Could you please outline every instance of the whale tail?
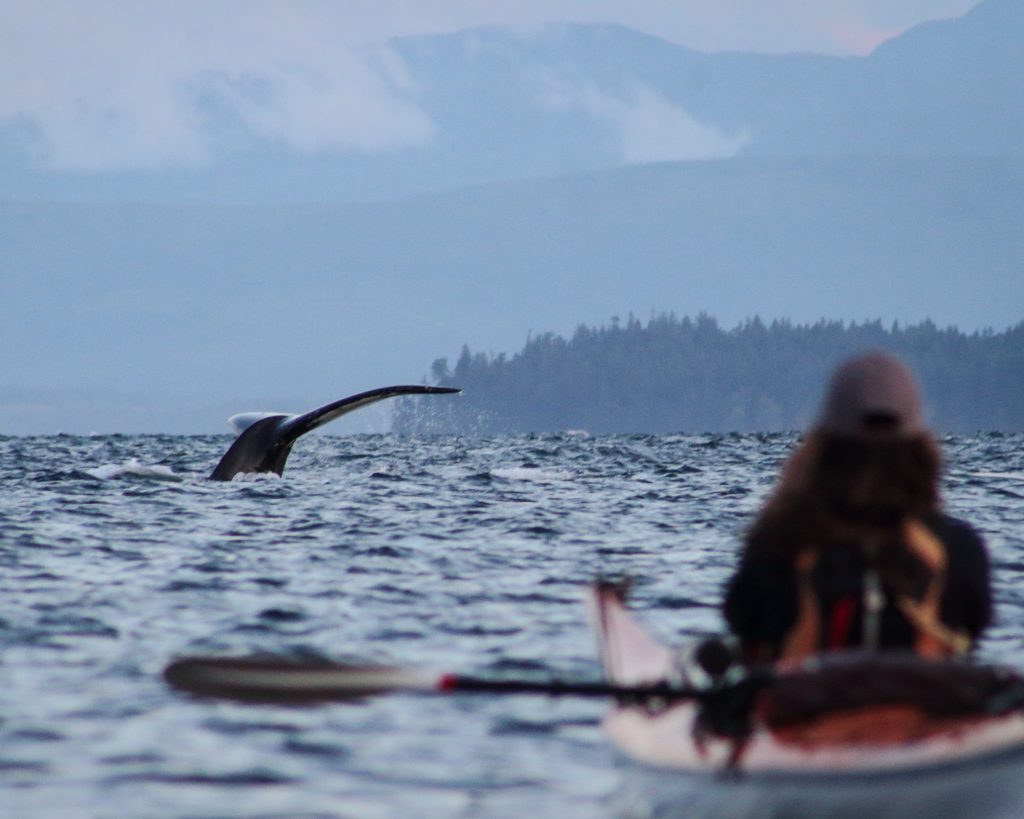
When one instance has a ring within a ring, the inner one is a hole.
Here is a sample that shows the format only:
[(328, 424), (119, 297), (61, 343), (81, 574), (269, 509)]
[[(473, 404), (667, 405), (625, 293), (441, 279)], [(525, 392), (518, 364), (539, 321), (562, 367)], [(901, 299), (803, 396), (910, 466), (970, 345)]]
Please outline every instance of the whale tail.
[(231, 480), (236, 474), (250, 472), (273, 472), (281, 476), (293, 445), (299, 437), (345, 414), (387, 398), (403, 395), (446, 394), (462, 392), (458, 388), (415, 385), (400, 385), (370, 390), (341, 399), (301, 415), (248, 413), (233, 417), (232, 423), (243, 429), (210, 475), (213, 480)]

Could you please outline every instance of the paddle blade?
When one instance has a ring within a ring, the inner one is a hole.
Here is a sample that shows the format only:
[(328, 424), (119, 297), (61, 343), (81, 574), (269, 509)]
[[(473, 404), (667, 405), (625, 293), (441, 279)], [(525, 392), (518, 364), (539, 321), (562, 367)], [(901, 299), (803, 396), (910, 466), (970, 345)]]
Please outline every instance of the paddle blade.
[(250, 657), (246, 658), (190, 657), (172, 662), (164, 671), (164, 679), (173, 688), (199, 696), (225, 698), (253, 702), (304, 704), (351, 699), (392, 691), (438, 691), (443, 683), (439, 675), (429, 672), (382, 666), (362, 666), (334, 663), (303, 663), (272, 657)]

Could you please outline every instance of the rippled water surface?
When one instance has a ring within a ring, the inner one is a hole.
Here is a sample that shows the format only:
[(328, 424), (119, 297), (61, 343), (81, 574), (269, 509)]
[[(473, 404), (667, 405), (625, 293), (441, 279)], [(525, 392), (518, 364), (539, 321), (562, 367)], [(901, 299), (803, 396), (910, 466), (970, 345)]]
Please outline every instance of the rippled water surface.
[[(205, 480), (230, 438), (149, 436), (0, 438), (0, 813), (5, 817), (222, 817), (261, 816), (408, 817), (618, 816), (629, 810), (620, 797), (631, 775), (600, 731), (603, 702), (521, 696), (379, 696), (360, 703), (291, 708), (193, 700), (166, 689), (159, 674), (170, 659), (186, 654), (277, 652), (375, 660), (485, 675), (595, 679), (599, 673), (581, 602), (581, 586), (599, 574), (635, 577), (634, 604), (661, 634), (676, 641), (719, 629), (719, 590), (733, 563), (738, 537), (796, 439), (792, 436), (559, 436), (488, 439), (379, 437), (304, 437), (283, 476), (244, 476), (225, 484)], [(972, 520), (989, 541), (996, 572), (999, 620), (982, 647), (987, 657), (1024, 666), (1024, 436), (979, 435), (946, 440), (949, 511)]]

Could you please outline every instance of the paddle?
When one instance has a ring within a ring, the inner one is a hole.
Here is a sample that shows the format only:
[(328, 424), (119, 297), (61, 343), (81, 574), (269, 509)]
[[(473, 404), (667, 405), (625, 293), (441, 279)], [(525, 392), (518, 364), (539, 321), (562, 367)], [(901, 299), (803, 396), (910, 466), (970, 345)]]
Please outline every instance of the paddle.
[(350, 699), (389, 692), (527, 694), (597, 697), (634, 701), (701, 699), (710, 695), (707, 690), (686, 686), (674, 686), (664, 682), (648, 685), (626, 686), (597, 682), (578, 682), (554, 680), (491, 679), (387, 666), (365, 666), (337, 663), (298, 663), (276, 658), (239, 658), (191, 657), (172, 662), (164, 671), (164, 679), (173, 688), (196, 695), (256, 702), (312, 703)]

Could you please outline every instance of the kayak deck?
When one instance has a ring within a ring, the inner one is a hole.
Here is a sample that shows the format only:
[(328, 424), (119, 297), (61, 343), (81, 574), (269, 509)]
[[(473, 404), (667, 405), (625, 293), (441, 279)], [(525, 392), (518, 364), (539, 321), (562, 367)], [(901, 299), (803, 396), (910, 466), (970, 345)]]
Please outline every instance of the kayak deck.
[[(697, 706), (684, 703), (657, 714), (635, 706), (614, 708), (604, 719), (605, 729), (616, 745), (635, 760), (658, 767), (715, 773), (723, 772), (801, 777), (825, 775), (844, 778), (858, 775), (903, 774), (914, 771), (935, 772), (941, 768), (981, 762), (1008, 755), (1024, 757), (1024, 717), (1016, 715), (983, 719), (972, 718), (943, 720), (922, 730), (923, 717), (911, 711), (897, 713), (890, 707), (868, 711), (850, 712), (821, 720), (804, 729), (776, 731), (758, 727), (743, 741), (713, 736), (696, 739)], [(909, 719), (915, 723), (915, 735), (907, 739), (899, 722)], [(859, 736), (852, 740), (846, 723), (856, 722)]]

